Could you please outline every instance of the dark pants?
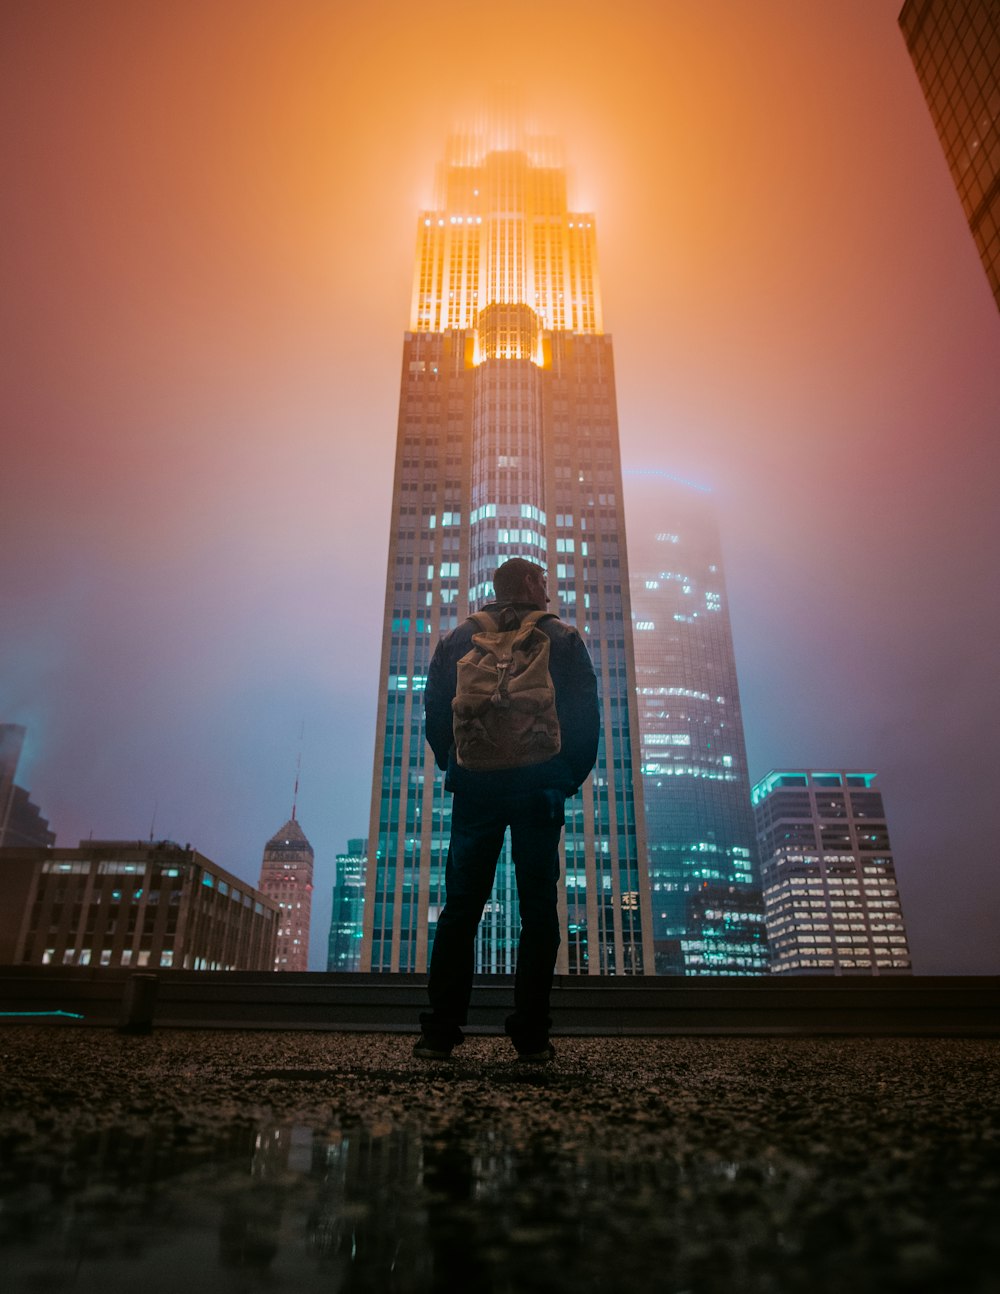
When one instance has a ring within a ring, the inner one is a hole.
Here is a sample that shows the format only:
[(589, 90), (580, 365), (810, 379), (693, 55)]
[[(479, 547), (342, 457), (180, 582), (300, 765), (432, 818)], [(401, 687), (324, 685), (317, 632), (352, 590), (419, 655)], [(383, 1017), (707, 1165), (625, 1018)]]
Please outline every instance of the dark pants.
[(560, 873), (558, 847), (564, 820), (564, 797), (560, 791), (547, 790), (487, 800), (456, 792), (453, 801), (451, 835), (446, 872), (446, 903), (437, 925), (430, 966), (429, 993), (432, 1013), (420, 1017), (426, 1035), (448, 1044), (461, 1039), (460, 1026), (466, 1023), (473, 979), (475, 938), (484, 907), (490, 896), (507, 826), (511, 828), (511, 845), (520, 909), (521, 929), (516, 968), (514, 1013), (507, 1021), (507, 1031), (520, 1051), (539, 1049), (546, 1044), (550, 1024), (549, 999), (560, 936), (557, 909), (557, 886)]

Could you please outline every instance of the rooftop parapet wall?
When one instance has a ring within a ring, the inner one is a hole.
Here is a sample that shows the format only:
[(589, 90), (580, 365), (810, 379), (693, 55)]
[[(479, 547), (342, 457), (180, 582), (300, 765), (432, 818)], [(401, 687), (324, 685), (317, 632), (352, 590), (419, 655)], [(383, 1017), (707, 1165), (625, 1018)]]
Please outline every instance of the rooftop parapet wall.
[[(557, 976), (552, 1001), (555, 1035), (738, 1035), (742, 1034), (1000, 1036), (1000, 977), (915, 977), (859, 979), (800, 977), (728, 979), (724, 980)], [(414, 1032), (427, 995), (424, 975), (159, 971), (155, 976), (154, 1022), (159, 1027), (234, 1028), (392, 1032)], [(132, 975), (126, 970), (81, 968), (0, 966), (0, 1023), (30, 1022), (54, 1013), (75, 1013), (48, 1017), (76, 1025), (118, 1026)], [(514, 993), (511, 976), (478, 977), (469, 1033), (500, 1033)]]

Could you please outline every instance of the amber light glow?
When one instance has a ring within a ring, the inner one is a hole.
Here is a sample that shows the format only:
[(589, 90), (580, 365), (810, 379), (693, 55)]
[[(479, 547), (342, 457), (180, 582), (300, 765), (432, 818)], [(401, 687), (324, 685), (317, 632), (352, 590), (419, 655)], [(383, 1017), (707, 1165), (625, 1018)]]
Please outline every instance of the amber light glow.
[[(2, 412), (6, 437), (0, 489), (6, 544), (0, 579), (0, 720), (28, 727), (21, 777), (67, 846), (93, 834), (146, 839), (151, 824), (253, 882), (264, 845), (286, 813), (301, 718), (307, 716), (300, 819), (317, 854), (313, 949), (324, 947), (333, 858), (368, 825), (385, 558), (398, 418), (401, 333), (443, 326), (482, 334), (492, 306), (497, 344), (539, 363), (546, 338), (572, 327), (612, 335), (623, 463), (713, 485), (720, 512), (751, 768), (872, 766), (883, 780), (916, 970), (996, 972), (994, 842), (980, 772), (1000, 764), (995, 678), (995, 522), (1000, 414), (1000, 320), (896, 19), (903, 0), (632, 0), (415, 9), (412, 4), (234, 0), (152, 5), (123, 0), (8, 0), (0, 6)], [(529, 118), (564, 138), (570, 167), (565, 194), (542, 182), (558, 155), (529, 140), (535, 216), (520, 232), (488, 218), (517, 169), (471, 184), (486, 158), (478, 122), (433, 182), (443, 140), (497, 81), (519, 83)], [(414, 235), (427, 241), (428, 301), (413, 295)], [(596, 225), (603, 299), (585, 296)], [(517, 321), (520, 308), (534, 313), (542, 343)]]
[(566, 174), (559, 147), (549, 138), (533, 135), (515, 120), (497, 113), (483, 121), (479, 129), (452, 135), (445, 160), (440, 164), (436, 208), (419, 213), (410, 323), (414, 332), (436, 332), (453, 329), (474, 331), (473, 364), (488, 358), (527, 359), (545, 365), (544, 330), (596, 333), (603, 332), (593, 215), (568, 210)]

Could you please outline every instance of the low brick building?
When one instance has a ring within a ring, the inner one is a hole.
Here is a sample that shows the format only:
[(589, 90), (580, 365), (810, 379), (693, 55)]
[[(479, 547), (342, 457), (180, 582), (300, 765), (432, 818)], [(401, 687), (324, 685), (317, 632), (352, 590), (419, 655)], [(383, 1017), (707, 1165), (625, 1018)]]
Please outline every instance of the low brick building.
[(0, 964), (43, 964), (203, 970), (270, 970), (274, 965), (278, 908), (273, 901), (194, 850), (169, 842), (85, 841), (76, 849), (42, 848), (0, 848), (0, 876), (5, 900), (0, 907)]

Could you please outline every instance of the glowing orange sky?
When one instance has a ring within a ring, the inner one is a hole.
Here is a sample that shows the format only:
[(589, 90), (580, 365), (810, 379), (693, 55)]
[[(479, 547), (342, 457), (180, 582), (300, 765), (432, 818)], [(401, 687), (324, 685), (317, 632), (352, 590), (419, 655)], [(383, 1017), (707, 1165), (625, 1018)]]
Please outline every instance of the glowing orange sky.
[(67, 845), (83, 835), (146, 835), (155, 804), (157, 828), (255, 880), (263, 844), (288, 814), (300, 718), (307, 717), (299, 816), (318, 853), (320, 893), (330, 882), (333, 853), (365, 831), (401, 339), (408, 313), (416, 210), (429, 199), (446, 132), (495, 80), (519, 82), (534, 119), (566, 140), (573, 203), (596, 212), (606, 327), (614, 334), (623, 460), (713, 484), (719, 501), (753, 775), (776, 765), (866, 765), (881, 770), (917, 970), (998, 970), (988, 913), (996, 893), (992, 829), (982, 808), (981, 774), (1000, 765), (993, 643), (997, 642), (994, 523), (1000, 395), (1000, 323), (895, 21), (901, 0), (775, 0), (444, 7), (223, 0), (187, 5), (8, 0), (0, 9), (3, 212), (3, 550), (0, 718), (30, 725), (23, 778)]

